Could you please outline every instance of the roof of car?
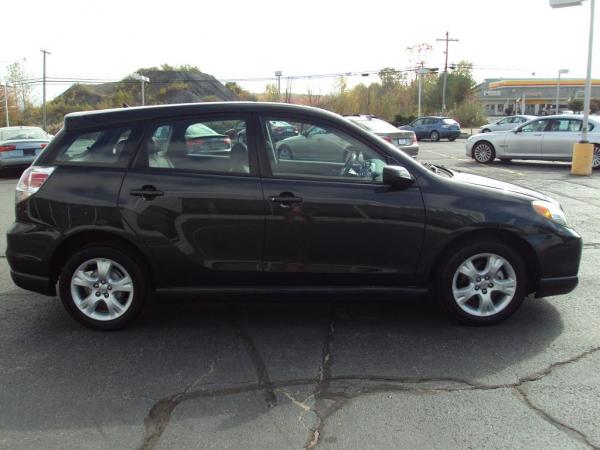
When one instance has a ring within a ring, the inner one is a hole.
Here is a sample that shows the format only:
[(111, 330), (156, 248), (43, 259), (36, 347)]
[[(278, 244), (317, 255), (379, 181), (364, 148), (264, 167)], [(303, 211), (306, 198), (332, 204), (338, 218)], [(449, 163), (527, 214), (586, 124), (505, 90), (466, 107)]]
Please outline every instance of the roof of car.
[(204, 103), (196, 103), (133, 107), (71, 113), (66, 115), (64, 121), (64, 129), (68, 131), (79, 129), (101, 126), (117, 125), (121, 123), (176, 117), (203, 113), (258, 112), (266, 112), (296, 114), (308, 113), (313, 116), (339, 120), (341, 116), (318, 108), (280, 103), (258, 102), (208, 102)]
[(0, 127), (0, 131), (5, 130), (10, 130), (27, 129), (38, 129), (41, 127), (31, 126), (11, 126), (9, 127)]

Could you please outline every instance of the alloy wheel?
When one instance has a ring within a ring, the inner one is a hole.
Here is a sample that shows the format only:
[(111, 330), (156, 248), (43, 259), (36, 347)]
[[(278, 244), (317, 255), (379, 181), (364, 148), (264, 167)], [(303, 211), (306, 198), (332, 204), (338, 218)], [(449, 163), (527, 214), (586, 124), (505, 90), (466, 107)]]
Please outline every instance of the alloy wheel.
[(95, 320), (104, 321), (114, 320), (126, 313), (132, 303), (134, 292), (134, 286), (132, 278), (122, 265), (110, 259), (104, 258), (94, 258), (84, 262), (75, 270), (71, 279), (70, 290), (75, 306), (86, 316)]
[(480, 317), (487, 317), (500, 313), (510, 304), (514, 297), (517, 289), (517, 277), (514, 269), (508, 260), (494, 253), (481, 253), (468, 258), (459, 265), (455, 272), (452, 282), (452, 292), (454, 300), (461, 309), (470, 315)]
[(592, 163), (592, 167), (595, 168), (600, 168), (600, 145), (596, 145), (594, 148)]
[(493, 151), (490, 145), (486, 143), (480, 143), (475, 146), (473, 153), (475, 160), (481, 163), (489, 163), (492, 159)]

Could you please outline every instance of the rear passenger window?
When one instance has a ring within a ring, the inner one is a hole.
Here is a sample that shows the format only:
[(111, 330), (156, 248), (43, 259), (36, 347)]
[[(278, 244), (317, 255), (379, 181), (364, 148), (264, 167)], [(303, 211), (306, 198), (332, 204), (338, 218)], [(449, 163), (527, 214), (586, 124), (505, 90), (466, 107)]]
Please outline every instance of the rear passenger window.
[(59, 151), (55, 158), (57, 162), (80, 164), (120, 165), (122, 163), (126, 164), (128, 159), (124, 153), (125, 146), (129, 141), (132, 131), (130, 128), (113, 129), (83, 133), (78, 135), (67, 145)]
[(188, 170), (245, 174), (250, 172), (248, 150), (246, 144), (246, 121), (242, 119), (226, 120), (201, 121), (197, 120), (181, 121), (160, 124), (153, 127), (145, 143), (147, 162), (148, 167), (165, 169)]

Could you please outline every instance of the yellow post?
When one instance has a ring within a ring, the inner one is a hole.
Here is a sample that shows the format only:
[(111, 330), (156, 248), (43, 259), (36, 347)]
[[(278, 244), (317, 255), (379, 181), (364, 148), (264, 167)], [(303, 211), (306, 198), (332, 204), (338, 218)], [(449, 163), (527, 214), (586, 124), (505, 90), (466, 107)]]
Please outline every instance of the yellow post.
[(590, 143), (574, 143), (573, 146), (573, 154), (571, 170), (571, 175), (592, 175), (592, 163), (594, 147), (594, 144)]

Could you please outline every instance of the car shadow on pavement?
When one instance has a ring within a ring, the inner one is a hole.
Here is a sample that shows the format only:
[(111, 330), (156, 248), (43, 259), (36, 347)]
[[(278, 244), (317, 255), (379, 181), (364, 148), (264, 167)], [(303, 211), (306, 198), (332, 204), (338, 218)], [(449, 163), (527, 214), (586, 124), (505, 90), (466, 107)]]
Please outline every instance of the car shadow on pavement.
[(41, 431), (143, 424), (147, 414), (163, 402), (174, 405), (187, 400), (201, 400), (209, 402), (192, 413), (194, 419), (216, 416), (232, 409), (237, 395), (252, 393), (264, 400), (238, 406), (238, 411), (218, 426), (228, 428), (248, 422), (286, 400), (280, 390), (303, 386), (310, 391), (323, 384), (343, 379), (358, 382), (429, 380), (464, 380), (470, 383), (496, 383), (500, 379), (510, 382), (528, 374), (522, 364), (545, 350), (561, 333), (563, 326), (558, 310), (546, 299), (529, 299), (515, 315), (500, 325), (488, 327), (467, 327), (449, 321), (430, 300), (408, 299), (397, 302), (367, 299), (344, 301), (308, 301), (290, 298), (266, 302), (256, 297), (247, 302), (234, 297), (201, 302), (165, 299), (148, 305), (143, 315), (130, 328), (115, 332), (93, 332), (73, 323), (56, 300), (26, 297), (14, 302), (10, 310), (12, 335), (2, 366), (0, 402), (3, 406), (1, 423), (4, 430)]

